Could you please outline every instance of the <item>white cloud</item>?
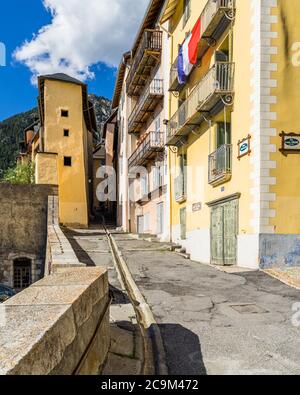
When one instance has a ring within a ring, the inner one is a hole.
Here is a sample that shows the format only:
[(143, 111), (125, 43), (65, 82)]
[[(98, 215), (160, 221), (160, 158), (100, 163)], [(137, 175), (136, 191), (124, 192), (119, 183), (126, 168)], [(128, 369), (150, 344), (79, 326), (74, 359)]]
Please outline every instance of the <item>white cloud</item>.
[(44, 5), (52, 15), (52, 23), (41, 28), (31, 41), (25, 41), (22, 46), (16, 49), (14, 56), (16, 60), (23, 63), (29, 67), (33, 74), (32, 82), (35, 82), (38, 75), (60, 72), (66, 73), (82, 80), (94, 77), (89, 66), (102, 62), (111, 67), (116, 67), (119, 63), (123, 52), (130, 50), (138, 28), (141, 22), (149, 0), (43, 0)]

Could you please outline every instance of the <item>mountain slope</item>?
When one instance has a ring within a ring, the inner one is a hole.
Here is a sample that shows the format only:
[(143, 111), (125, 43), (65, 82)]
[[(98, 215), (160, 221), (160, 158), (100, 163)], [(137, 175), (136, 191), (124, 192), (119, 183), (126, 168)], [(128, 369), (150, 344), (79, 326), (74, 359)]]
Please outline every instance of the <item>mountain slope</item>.
[[(18, 114), (0, 123), (0, 179), (2, 173), (7, 169), (14, 166), (18, 155), (19, 142), (23, 140), (23, 130), (33, 122), (38, 119), (38, 112), (37, 107), (27, 112)], [(92, 94), (89, 97), (90, 101), (94, 104), (98, 128), (97, 139), (101, 139), (101, 133), (103, 122), (110, 116), (111, 103), (109, 99)]]

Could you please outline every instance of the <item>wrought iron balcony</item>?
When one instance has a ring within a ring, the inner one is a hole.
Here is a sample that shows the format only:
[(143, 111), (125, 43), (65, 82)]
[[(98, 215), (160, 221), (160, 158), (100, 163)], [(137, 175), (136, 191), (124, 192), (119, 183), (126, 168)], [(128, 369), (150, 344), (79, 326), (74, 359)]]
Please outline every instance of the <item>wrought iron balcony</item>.
[(170, 120), (168, 128), (167, 145), (176, 145), (182, 136), (188, 135), (190, 131), (200, 126), (207, 114), (216, 114), (226, 105), (231, 105), (233, 101), (234, 81), (234, 63), (222, 62), (217, 62), (206, 74), (200, 81), (198, 85), (194, 89), (190, 95)]
[(138, 96), (146, 82), (147, 78), (151, 75), (151, 72), (155, 66), (159, 63), (161, 59), (162, 45), (162, 31), (156, 30), (146, 30), (141, 41), (136, 53), (133, 59), (130, 71), (128, 75), (126, 84), (127, 92), (129, 96)]
[(141, 127), (145, 124), (149, 117), (153, 112), (159, 101), (163, 98), (164, 94), (163, 87), (163, 80), (159, 79), (154, 79), (150, 84), (144, 91), (136, 105), (133, 110), (130, 116), (128, 121), (129, 129), (129, 133), (136, 133), (140, 132)]
[[(226, 29), (230, 23), (235, 17), (236, 5), (236, 0), (209, 0), (206, 5), (201, 15), (201, 40), (206, 40), (210, 44), (215, 42), (223, 33)], [(199, 54), (201, 57), (201, 48)]]
[(214, 152), (209, 156), (209, 183), (213, 186), (217, 186), (231, 179), (232, 171), (232, 145), (225, 144), (221, 146)]
[[(236, 0), (209, 0), (206, 5), (201, 15), (201, 39), (198, 48), (198, 58), (200, 59), (208, 49), (210, 45), (215, 44), (216, 40), (221, 36), (235, 17), (236, 7)], [(180, 91), (184, 85), (179, 84), (177, 67), (178, 65), (178, 56), (171, 67), (170, 76), (170, 84), (169, 91)]]
[(143, 166), (149, 161), (155, 158), (156, 154), (160, 152), (164, 151), (164, 132), (155, 132), (151, 131), (137, 148), (129, 159), (129, 169), (136, 166)]
[(175, 192), (175, 198), (176, 202), (181, 203), (185, 201), (186, 200), (187, 190), (187, 176), (182, 174), (175, 178), (175, 186), (174, 184)]

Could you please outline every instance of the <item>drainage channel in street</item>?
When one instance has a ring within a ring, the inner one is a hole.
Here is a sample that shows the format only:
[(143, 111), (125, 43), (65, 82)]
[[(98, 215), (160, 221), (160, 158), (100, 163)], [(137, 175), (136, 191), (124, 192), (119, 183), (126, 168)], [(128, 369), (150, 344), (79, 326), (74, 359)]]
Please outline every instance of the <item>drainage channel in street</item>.
[(136, 317), (142, 342), (142, 364), (140, 374), (147, 375), (167, 375), (168, 371), (163, 341), (159, 328), (150, 308), (135, 282), (131, 274), (113, 235), (105, 225), (103, 225), (103, 229), (106, 235), (111, 251), (115, 267), (118, 274), (119, 280), (122, 286), (126, 291), (134, 310)]

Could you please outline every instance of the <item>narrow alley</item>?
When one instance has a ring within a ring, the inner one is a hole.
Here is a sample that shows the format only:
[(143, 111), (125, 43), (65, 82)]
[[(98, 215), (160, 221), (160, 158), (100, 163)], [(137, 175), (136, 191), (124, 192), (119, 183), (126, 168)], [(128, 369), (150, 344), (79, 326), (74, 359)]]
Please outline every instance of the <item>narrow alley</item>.
[[(299, 374), (300, 343), (299, 328), (292, 325), (293, 305), (300, 301), (300, 291), (288, 286), (260, 271), (234, 270), (230, 274), (215, 268), (190, 261), (169, 250), (171, 245), (152, 241), (138, 240), (128, 235), (112, 231), (112, 237), (128, 267), (135, 282), (153, 313), (163, 340), (166, 362), (169, 374), (193, 374), (197, 375), (232, 374)], [(136, 317), (116, 268), (110, 249), (108, 238), (102, 229), (94, 229), (87, 231), (65, 231), (81, 261), (91, 266), (104, 266), (108, 268), (113, 301), (111, 317), (112, 325), (120, 330), (112, 339), (112, 350), (110, 355), (115, 358), (108, 363), (106, 373), (120, 373), (137, 374), (143, 371), (142, 340), (136, 324)]]

